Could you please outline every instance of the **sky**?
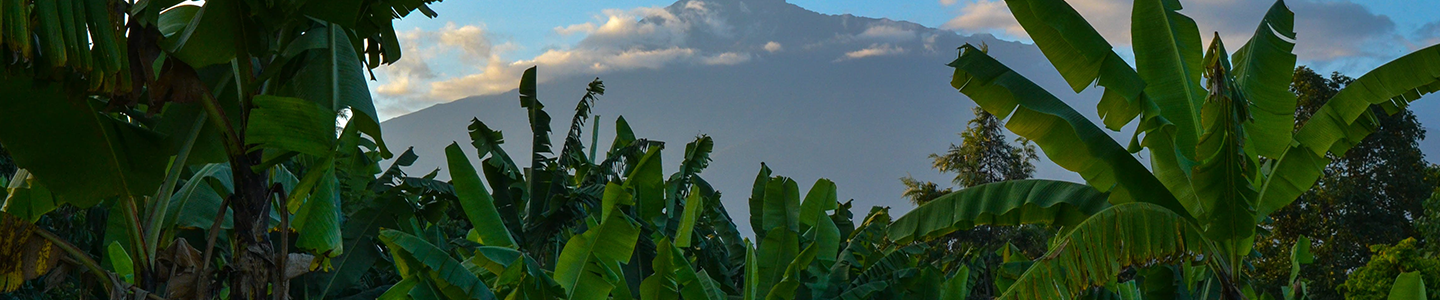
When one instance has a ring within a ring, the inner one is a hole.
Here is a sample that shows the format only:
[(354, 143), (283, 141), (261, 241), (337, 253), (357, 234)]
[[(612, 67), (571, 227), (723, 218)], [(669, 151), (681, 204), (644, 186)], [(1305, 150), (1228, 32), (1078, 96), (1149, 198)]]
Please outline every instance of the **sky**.
[[(520, 65), (562, 61), (574, 65), (576, 72), (594, 72), (630, 68), (658, 68), (676, 53), (654, 52), (634, 53), (617, 44), (598, 52), (584, 42), (587, 37), (607, 35), (607, 30), (647, 31), (634, 21), (674, 2), (667, 0), (580, 1), (576, 0), (528, 1), (450, 0), (431, 5), (441, 15), (433, 20), (416, 14), (395, 23), (403, 40), (405, 60), (376, 70), (377, 81), (370, 84), (383, 120), (434, 105), (473, 95), (496, 94), (511, 90)], [(1437, 9), (1437, 0), (1336, 1), (1322, 0), (1293, 0), (1285, 2), (1297, 15), (1298, 46), (1295, 50), (1302, 63), (1324, 73), (1335, 71), (1356, 76), (1402, 54), (1440, 42), (1440, 13), (1415, 13), (1424, 9)], [(888, 1), (848, 0), (792, 0), (788, 2), (824, 14), (848, 14), (913, 22), (924, 26), (952, 30), (962, 34), (992, 34), (1003, 40), (1029, 42), (1001, 0), (910, 0)], [(1219, 32), (1231, 50), (1243, 44), (1266, 9), (1275, 2), (1256, 0), (1185, 0), (1183, 13), (1195, 19), (1208, 43), (1209, 32)], [(1131, 60), (1128, 42), (1130, 0), (1069, 0), (1071, 4), (1097, 28), (1127, 60)]]

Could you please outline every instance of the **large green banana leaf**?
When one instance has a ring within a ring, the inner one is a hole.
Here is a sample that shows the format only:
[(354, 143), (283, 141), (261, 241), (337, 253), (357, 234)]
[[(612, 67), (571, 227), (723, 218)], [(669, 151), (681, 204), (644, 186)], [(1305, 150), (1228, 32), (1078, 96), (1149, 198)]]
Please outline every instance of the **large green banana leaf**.
[[(1205, 92), (1201, 85), (1202, 47), (1197, 26), (1193, 20), (1179, 12), (1181, 7), (1178, 1), (1160, 0), (1143, 0), (1134, 2), (1132, 15), (1131, 34), (1134, 45), (1136, 67), (1139, 75), (1145, 82), (1145, 95), (1154, 101), (1158, 109), (1158, 117), (1148, 111), (1136, 133), (1146, 132), (1142, 145), (1150, 149), (1152, 172), (1180, 202), (1194, 215), (1201, 213), (1190, 180), (1190, 173), (1196, 159), (1196, 147), (1201, 130), (1200, 108)], [(1132, 142), (1130, 151), (1139, 151)]]
[(1420, 272), (1407, 272), (1401, 274), (1397, 277), (1388, 297), (1389, 300), (1427, 300), (1425, 284)]
[(456, 194), (465, 214), (479, 235), (481, 244), (492, 246), (511, 247), (516, 247), (516, 244), (502, 220), (496, 208), (491, 194), (487, 192), (478, 175), (466, 155), (455, 142), (445, 148), (449, 169)]
[(381, 227), (395, 228), (396, 219), (410, 212), (408, 204), (398, 199), (376, 199), (373, 206), (363, 208), (347, 216), (342, 232), (344, 253), (332, 259), (333, 269), (325, 272), (312, 272), (306, 275), (305, 293), (309, 299), (318, 299), (339, 297), (340, 293), (354, 286), (360, 282), (362, 276), (380, 260), (382, 255), (374, 245), (379, 231)]
[(1112, 206), (1106, 200), (1108, 195), (1086, 185), (1061, 181), (1041, 180), (1018, 180), (986, 184), (968, 188), (945, 195), (915, 209), (901, 217), (888, 227), (888, 238), (901, 244), (938, 237), (959, 230), (967, 229), (977, 225), (1001, 225), (1046, 224), (1069, 227), (1079, 223), (1094, 214)]
[(970, 274), (969, 266), (961, 266), (952, 277), (945, 282), (939, 299), (944, 300), (963, 300), (968, 298), (970, 294), (971, 282), (969, 272)]
[[(1144, 111), (1155, 106), (1142, 94), (1145, 84), (1131, 67), (1113, 51), (1111, 45), (1077, 12), (1063, 0), (1006, 0), (1008, 7), (1023, 28), (1049, 60), (1077, 93), (1083, 91), (1093, 83), (1106, 88), (1098, 107), (1099, 112), (1108, 128), (1118, 130)], [(1007, 114), (997, 114), (1002, 118)]]
[(999, 299), (1064, 299), (1076, 297), (1089, 288), (1102, 285), (1111, 281), (1128, 266), (1170, 263), (1187, 263), (1198, 254), (1208, 254), (1209, 243), (1195, 227), (1173, 210), (1149, 203), (1128, 203), (1115, 206), (1098, 213), (1076, 226), (1075, 230), (1059, 240), (1045, 256), (1037, 260)]
[(295, 213), (290, 224), (297, 232), (295, 247), (308, 251), (324, 258), (323, 263), (326, 269), (330, 268), (329, 258), (342, 254), (344, 251), (341, 234), (341, 219), (339, 183), (335, 177), (333, 170), (310, 170), (309, 172), (324, 172), (319, 184)]
[(1278, 158), (1289, 146), (1295, 120), (1296, 96), (1289, 89), (1297, 58), (1292, 52), (1295, 46), (1294, 13), (1288, 9), (1283, 1), (1276, 1), (1266, 14), (1248, 42), (1233, 54), (1234, 67), (1233, 71), (1235, 84), (1249, 101), (1249, 109), (1254, 121), (1244, 124), (1248, 139), (1245, 144), (1245, 151), (1252, 155)]
[[(380, 239), (387, 247), (394, 257), (397, 271), (406, 279), (419, 277), (424, 281), (437, 281), (444, 282), (444, 287), (440, 291), (446, 296), (452, 298), (479, 299), (497, 299), (488, 286), (478, 277), (441, 249), (419, 237), (399, 231), (386, 229), (380, 232)], [(392, 290), (403, 287), (397, 284)]]
[(164, 178), (169, 159), (176, 151), (160, 133), (129, 124), (97, 111), (104, 105), (69, 89), (64, 84), (35, 81), (28, 76), (0, 76), (0, 89), (8, 93), (0, 101), (0, 129), (0, 142), (11, 154), (17, 166), (26, 169), (42, 184), (53, 192), (59, 204), (69, 203), (79, 207), (90, 207), (107, 198), (150, 195), (156, 191)]
[(26, 169), (19, 169), (5, 188), (3, 201), (0, 201), (0, 206), (4, 212), (31, 223), (38, 221), (41, 216), (55, 209), (59, 206), (53, 194), (41, 184)]
[[(1181, 8), (1177, 0), (1139, 0), (1134, 3), (1132, 15), (1131, 33), (1138, 75), (1145, 83), (1144, 93), (1155, 102), (1161, 115), (1174, 126), (1173, 143), (1180, 156), (1193, 160), (1195, 156), (1195, 146), (1201, 133), (1199, 112), (1204, 93), (1201, 83), (1202, 55), (1203, 51), (1197, 25), (1193, 20), (1179, 12)], [(1163, 153), (1151, 152), (1157, 156)]]
[(749, 217), (752, 230), (755, 234), (757, 240), (764, 238), (766, 232), (764, 223), (765, 217), (765, 199), (766, 187), (770, 179), (771, 171), (766, 164), (762, 162), (761, 167), (756, 177), (752, 186), (752, 192), (748, 202), (750, 217)]
[(756, 291), (754, 296), (758, 299), (767, 297), (785, 275), (786, 267), (800, 255), (800, 245), (798, 234), (784, 227), (777, 227), (770, 230), (756, 247), (755, 255), (757, 259), (755, 263), (758, 270)]
[(836, 185), (828, 179), (820, 178), (812, 186), (801, 203), (798, 219), (800, 226), (799, 231), (804, 232), (817, 225), (819, 221), (818, 220), (826, 217), (825, 211), (836, 210), (839, 206), (836, 189)]
[(676, 239), (675, 244), (680, 247), (689, 247), (691, 244), (691, 240), (695, 230), (695, 225), (705, 210), (704, 197), (697, 187), (693, 187), (686, 198), (685, 205), (682, 218), (676, 230)]
[(636, 197), (636, 208), (638, 216), (644, 222), (655, 224), (661, 224), (666, 223), (663, 219), (666, 207), (672, 207), (666, 203), (677, 199), (669, 199), (665, 197), (666, 190), (662, 165), (663, 162), (659, 146), (651, 146), (630, 173), (624, 183), (627, 188), (633, 190)]
[(1361, 76), (1329, 100), (1295, 135), (1296, 143), (1292, 143), (1275, 164), (1262, 187), (1257, 208), (1257, 216), (1263, 217), (1291, 203), (1318, 180), (1322, 170), (1330, 162), (1325, 156), (1326, 152), (1342, 153), (1374, 131), (1378, 126), (1370, 108), (1372, 104), (1384, 107), (1402, 107), (1426, 94), (1440, 90), (1440, 45), (1432, 45), (1389, 62)]
[(517, 236), (524, 229), (521, 220), (525, 205), (525, 193), (526, 182), (522, 172), (504, 150), (501, 146), (504, 142), (503, 133), (493, 130), (477, 119), (472, 119), (471, 123), (468, 128), (472, 146), (476, 148), (478, 157), (483, 159), (482, 170), (489, 185), (493, 189), (492, 194), (495, 204), (495, 208), (514, 239), (524, 240), (524, 236)]
[(567, 292), (572, 299), (586, 299), (603, 298), (609, 295), (615, 284), (617, 270), (610, 270), (610, 266), (629, 262), (641, 230), (622, 213), (612, 213), (596, 226), (591, 227), (581, 234), (573, 236), (565, 245), (556, 261), (554, 278)]
[[(798, 184), (792, 179), (785, 177), (773, 177), (765, 185), (765, 191), (762, 198), (763, 208), (761, 227), (754, 228), (758, 236), (766, 236), (776, 228), (780, 228), (792, 232), (798, 232), (799, 228), (800, 202)], [(763, 235), (757, 233), (760, 232), (767, 232)], [(761, 248), (764, 243), (762, 238)]]
[(318, 157), (325, 157), (333, 154), (337, 141), (335, 130), (335, 113), (326, 108), (301, 98), (260, 95), (253, 98), (255, 108), (251, 110), (245, 131), (245, 141), (263, 148), (285, 151), (293, 151)]
[(657, 253), (652, 265), (655, 272), (644, 280), (641, 285), (640, 292), (641, 300), (680, 299), (683, 295), (683, 299), (712, 300), (721, 300), (726, 298), (706, 272), (696, 272), (684, 255), (681, 249), (677, 247), (666, 238), (662, 237), (656, 243)]
[(760, 261), (757, 257), (754, 245), (747, 237), (744, 241), (746, 251), (745, 254), (745, 262), (743, 266), (743, 278), (741, 294), (742, 300), (755, 300), (760, 292), (761, 284), (760, 273), (758, 267)]
[(809, 267), (816, 257), (818, 251), (817, 244), (812, 243), (797, 255), (794, 260), (787, 264), (785, 269), (783, 275), (768, 292), (765, 298), (767, 300), (794, 300), (797, 294), (797, 290), (801, 285), (801, 277), (805, 269)]
[(351, 113), (351, 126), (356, 126), (360, 132), (370, 136), (379, 147), (382, 157), (389, 158), (391, 154), (383, 139), (379, 123), (379, 118), (364, 77), (364, 69), (346, 29), (333, 25), (326, 28), (311, 30), (291, 43), (302, 44), (307, 43), (317, 45), (316, 49), (311, 49), (307, 57), (315, 61), (303, 65), (295, 75), (294, 80), (280, 86), (279, 94), (308, 100), (331, 111), (331, 123), (335, 114), (347, 108)]
[(1217, 241), (1235, 242), (1232, 255), (1241, 255), (1249, 253), (1250, 244), (1244, 244), (1243, 240), (1254, 235), (1255, 222), (1255, 205), (1258, 193), (1252, 183), (1258, 174), (1250, 155), (1243, 152), (1247, 134), (1244, 125), (1250, 122), (1250, 108), (1244, 94), (1239, 90), (1230, 73), (1231, 67), (1223, 44), (1217, 33), (1207, 53), (1206, 77), (1211, 89), (1202, 107), (1201, 115), (1204, 131), (1197, 149), (1200, 164), (1194, 167), (1192, 183), (1203, 210), (1197, 217), (1207, 236)]
[(987, 111), (1001, 118), (1009, 117), (1006, 127), (1016, 134), (1036, 142), (1052, 161), (1069, 170), (1077, 172), (1092, 186), (1101, 191), (1110, 192), (1110, 202), (1115, 204), (1137, 201), (1152, 203), (1174, 210), (1186, 219), (1193, 219), (1186, 209), (1147, 168), (1142, 165), (1127, 151), (1087, 119), (1057, 98), (972, 45), (961, 46), (960, 56), (949, 65), (956, 69), (951, 84)]

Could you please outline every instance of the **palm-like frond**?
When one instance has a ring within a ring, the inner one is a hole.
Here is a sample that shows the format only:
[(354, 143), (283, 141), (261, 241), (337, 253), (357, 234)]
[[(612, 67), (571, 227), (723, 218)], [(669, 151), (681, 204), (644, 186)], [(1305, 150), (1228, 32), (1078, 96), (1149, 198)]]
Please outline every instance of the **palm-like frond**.
[(1075, 230), (1058, 241), (1046, 256), (1039, 259), (999, 299), (1061, 299), (1072, 298), (1083, 293), (1086, 289), (1112, 281), (1125, 267), (1172, 263), (1195, 263), (1195, 258), (1210, 253), (1211, 246), (1196, 227), (1170, 209), (1147, 203), (1126, 203), (1104, 210), (1076, 226)]
[(967, 229), (977, 225), (1002, 225), (1047, 224), (1059, 226), (1074, 226), (1094, 214), (1112, 206), (1106, 200), (1108, 195), (1086, 185), (1059, 181), (1041, 180), (1020, 180), (987, 184), (960, 190), (938, 198), (906, 214), (889, 226), (887, 238), (901, 244), (938, 237), (959, 230)]

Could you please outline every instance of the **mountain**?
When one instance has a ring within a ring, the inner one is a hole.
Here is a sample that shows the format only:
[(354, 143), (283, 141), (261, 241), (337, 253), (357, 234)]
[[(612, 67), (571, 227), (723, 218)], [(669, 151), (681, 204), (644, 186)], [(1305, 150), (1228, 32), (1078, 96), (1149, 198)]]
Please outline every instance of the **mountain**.
[[(683, 0), (663, 9), (669, 14), (646, 17), (639, 23), (651, 25), (683, 25), (684, 35), (665, 38), (624, 40), (640, 50), (680, 46), (707, 55), (744, 55), (741, 63), (713, 65), (695, 63), (560, 77), (538, 84), (539, 99), (546, 104), (559, 140), (587, 83), (598, 75), (608, 88), (593, 111), (600, 115), (602, 153), (612, 141), (615, 117), (623, 115), (639, 137), (668, 142), (664, 160), (667, 174), (676, 170), (686, 144), (702, 133), (715, 138), (714, 163), (700, 175), (723, 192), (722, 202), (733, 212), (747, 212), (749, 191), (762, 161), (780, 175), (792, 177), (805, 189), (818, 178), (829, 178), (838, 185), (840, 199), (855, 199), (854, 213), (863, 214), (872, 206), (890, 206), (895, 216), (913, 207), (901, 197), (900, 177), (911, 174), (920, 179), (948, 183), (949, 177), (931, 170), (927, 154), (943, 152), (950, 143), (960, 143), (958, 134), (969, 120), (973, 103), (949, 85), (952, 68), (944, 65), (956, 57), (956, 48), (967, 43), (988, 46), (989, 53), (1095, 120), (1096, 89), (1075, 94), (1033, 45), (999, 40), (989, 35), (964, 36), (903, 21), (818, 13), (778, 0)], [(393, 147), (412, 145), (421, 158), (409, 171), (422, 174), (444, 166), (443, 148), (453, 142), (468, 143), (467, 125), (473, 117), (507, 134), (506, 150), (515, 158), (529, 154), (530, 136), (525, 111), (519, 106), (517, 91), (500, 94), (470, 97), (421, 110), (383, 122), (386, 142)], [(1037, 177), (1078, 181), (1080, 177), (1041, 158)], [(617, 44), (616, 38), (596, 34), (579, 43), (576, 48)], [(1129, 134), (1111, 133), (1122, 144), (1129, 141)], [(749, 232), (748, 222), (737, 220), (742, 232)]]

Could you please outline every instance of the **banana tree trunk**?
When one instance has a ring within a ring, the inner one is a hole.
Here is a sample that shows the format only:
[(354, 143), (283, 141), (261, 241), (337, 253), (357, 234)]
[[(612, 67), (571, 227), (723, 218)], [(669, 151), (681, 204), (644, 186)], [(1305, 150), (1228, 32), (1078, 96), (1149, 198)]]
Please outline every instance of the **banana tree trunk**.
[(252, 171), (251, 166), (260, 161), (260, 151), (248, 155), (231, 158), (235, 191), (231, 203), (234, 227), (233, 231), (235, 244), (232, 267), (235, 272), (231, 278), (229, 299), (264, 299), (275, 269), (274, 250), (267, 235), (269, 222), (268, 213), (270, 209), (269, 192), (267, 188), (265, 174)]

